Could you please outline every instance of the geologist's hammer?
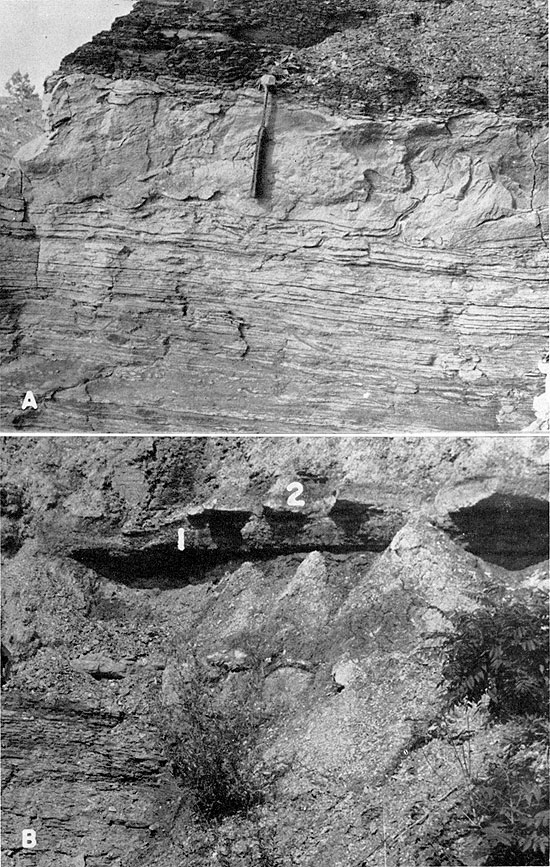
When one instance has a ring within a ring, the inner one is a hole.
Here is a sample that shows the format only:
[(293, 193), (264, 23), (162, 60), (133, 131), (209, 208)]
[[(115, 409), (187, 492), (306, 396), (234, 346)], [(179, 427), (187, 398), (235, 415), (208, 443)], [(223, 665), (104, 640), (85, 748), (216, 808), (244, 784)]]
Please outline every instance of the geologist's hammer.
[(268, 135), (266, 123), (267, 119), (269, 101), (269, 97), (276, 87), (276, 79), (274, 75), (266, 74), (261, 77), (259, 83), (259, 87), (263, 89), (264, 93), (263, 110), (261, 124), (257, 136), (252, 181), (250, 191), (250, 197), (255, 198), (259, 198), (262, 193), (262, 161), (268, 139)]

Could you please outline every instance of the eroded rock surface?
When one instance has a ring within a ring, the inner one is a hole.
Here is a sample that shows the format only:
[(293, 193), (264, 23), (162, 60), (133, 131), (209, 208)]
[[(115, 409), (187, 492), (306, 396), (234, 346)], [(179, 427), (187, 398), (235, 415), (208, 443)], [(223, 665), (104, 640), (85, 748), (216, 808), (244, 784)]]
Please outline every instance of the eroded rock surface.
[[(9, 345), (3, 369), (3, 427), (111, 431), (163, 430), (285, 432), (357, 430), (519, 430), (533, 421), (532, 400), (543, 388), (538, 365), (546, 346), (545, 130), (539, 113), (522, 106), (526, 116), (497, 110), (495, 101), (467, 103), (458, 94), (446, 113), (424, 103), (409, 112), (361, 116), (358, 102), (328, 100), (328, 85), (307, 85), (306, 74), (273, 65), (285, 40), (269, 28), (238, 31), (234, 9), (192, 11), (183, 4), (143, 3), (132, 16), (69, 58), (50, 83), (49, 128), (44, 137), (21, 151), (3, 194), (0, 237)], [(261, 198), (249, 195), (262, 95), (250, 85), (271, 62), (281, 85), (271, 108)], [(329, 7), (317, 39), (337, 29), (339, 11)], [(40, 409), (20, 411), (26, 390), (33, 390)], [(242, 51), (255, 55), (236, 78)]]
[[(461, 798), (464, 782), (452, 745), (430, 725), (441, 704), (438, 637), (455, 610), (475, 606), (473, 594), (488, 579), (513, 587), (543, 585), (547, 552), (547, 517), (533, 533), (534, 512), (547, 513), (547, 457), (542, 439), (403, 440), (375, 439), (46, 439), (4, 442), (3, 528), (3, 643), (7, 664), (4, 691), (4, 859), (8, 865), (123, 867), (205, 867), (223, 858), (230, 867), (259, 867), (257, 830), (251, 817), (227, 816), (214, 830), (196, 824), (161, 743), (158, 711), (178, 703), (178, 680), (190, 677), (189, 658), (199, 657), (212, 683), (229, 692), (241, 688), (261, 660), (261, 695), (272, 716), (260, 748), (275, 777), (273, 794), (259, 812), (280, 864), (315, 866), (383, 865), (383, 840), (391, 841), (388, 863), (426, 864), (426, 840), (438, 838), (440, 823)], [(304, 507), (289, 507), (287, 486), (295, 480), (303, 484)], [(37, 849), (21, 851), (21, 828), (37, 829)], [(478, 762), (489, 745), (485, 731), (472, 741), (473, 761)], [(449, 841), (455, 858), (468, 861), (468, 839)], [(177, 527), (186, 527), (186, 550), (177, 551)], [(477, 508), (478, 521), (458, 521)], [(502, 519), (514, 502), (513, 522)]]

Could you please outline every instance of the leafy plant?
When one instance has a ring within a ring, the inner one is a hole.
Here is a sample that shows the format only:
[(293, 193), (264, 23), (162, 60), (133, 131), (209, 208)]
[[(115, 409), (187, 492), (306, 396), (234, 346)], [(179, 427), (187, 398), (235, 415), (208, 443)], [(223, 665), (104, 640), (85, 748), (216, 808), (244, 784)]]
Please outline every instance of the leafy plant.
[[(543, 865), (548, 863), (548, 721), (539, 717), (525, 717), (490, 727), (485, 702), (476, 704), (464, 703), (441, 721), (441, 732), (453, 747), (454, 757), (463, 778), (459, 799), (452, 802), (448, 810), (443, 809), (438, 816), (437, 801), (429, 804), (430, 823), (424, 827), (414, 842), (422, 864), (443, 865), (471, 864), (488, 865)], [(445, 777), (434, 763), (432, 771), (444, 786)]]
[(479, 702), (465, 701), (451, 708), (441, 721), (440, 726), (441, 733), (451, 746), (454, 754), (454, 758), (460, 770), (464, 783), (468, 805), (464, 814), (474, 825), (478, 825), (478, 807), (475, 793), (477, 766), (474, 755), (473, 744), (474, 738), (488, 726), (488, 699), (486, 695)]
[(547, 707), (549, 690), (548, 603), (546, 594), (540, 591), (508, 591), (504, 588), (494, 586), (486, 589), (478, 599), (480, 605), (475, 611), (459, 611), (450, 618), (455, 630), (446, 636), (443, 646), (444, 661), (443, 676), (447, 682), (447, 693), (451, 706), (466, 699), (477, 701), (486, 693), (489, 698), (489, 710), (494, 719), (505, 720), (518, 715), (537, 714)]
[(171, 760), (175, 776), (190, 795), (196, 814), (208, 821), (217, 820), (229, 815), (244, 814), (263, 802), (269, 781), (266, 772), (258, 758), (256, 748), (259, 732), (265, 718), (260, 698), (259, 685), (253, 673), (244, 676), (244, 686), (232, 693), (222, 692), (209, 675), (208, 666), (195, 659), (185, 665), (175, 686), (177, 698), (161, 715), (160, 725), (166, 751)]
[[(460, 821), (466, 820), (480, 863), (487, 865), (535, 865), (548, 863), (548, 806), (550, 794), (548, 784), (548, 723), (542, 715), (547, 710), (549, 689), (548, 603), (546, 594), (538, 590), (511, 589), (501, 585), (490, 585), (475, 597), (479, 605), (474, 611), (460, 611), (451, 617), (455, 631), (447, 634), (442, 647), (444, 656), (443, 675), (446, 682), (449, 710), (441, 727), (452, 746), (466, 784), (465, 795)], [(482, 729), (496, 723), (505, 724), (500, 730), (498, 752), (475, 766), (472, 761), (472, 742)]]
[(487, 763), (474, 785), (473, 796), (479, 823), (479, 851), (485, 855), (484, 865), (506, 864), (525, 865), (547, 864), (549, 843), (548, 833), (550, 793), (548, 779), (549, 766), (548, 757), (548, 722), (541, 718), (529, 717), (519, 723), (513, 724), (499, 753)]

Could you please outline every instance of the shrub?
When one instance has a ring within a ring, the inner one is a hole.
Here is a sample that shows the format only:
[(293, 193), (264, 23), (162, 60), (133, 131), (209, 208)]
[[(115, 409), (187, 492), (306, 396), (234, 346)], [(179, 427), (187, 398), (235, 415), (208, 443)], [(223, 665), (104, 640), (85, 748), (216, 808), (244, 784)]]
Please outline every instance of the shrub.
[(480, 824), (479, 850), (485, 865), (535, 865), (548, 863), (548, 838), (549, 802), (550, 794), (548, 780), (548, 722), (541, 718), (529, 717), (512, 725), (498, 754), (488, 762), (474, 785), (473, 796)]
[(452, 707), (465, 699), (477, 701), (486, 693), (489, 698), (489, 710), (494, 719), (503, 721), (518, 715), (539, 714), (547, 707), (549, 690), (548, 603), (546, 594), (540, 591), (509, 591), (501, 587), (489, 587), (478, 597), (479, 607), (473, 611), (459, 611), (450, 617), (455, 630), (446, 636), (442, 647), (444, 656), (443, 676), (446, 681), (448, 699)]
[(484, 705), (471, 705), (464, 703), (443, 721), (446, 738), (452, 743), (456, 760), (464, 780), (459, 799), (446, 810), (443, 805), (438, 816), (438, 801), (429, 804), (431, 823), (423, 828), (415, 842), (420, 864), (431, 865), (473, 864), (490, 866), (548, 865), (548, 722), (540, 717), (524, 717), (496, 726), (483, 747), (483, 734), (488, 722)]
[(172, 762), (174, 773), (179, 782), (189, 793), (196, 814), (207, 821), (217, 820), (232, 814), (246, 814), (254, 807), (263, 802), (267, 785), (265, 772), (257, 755), (257, 739), (265, 717), (260, 698), (258, 678), (252, 673), (243, 675), (244, 685), (228, 695), (212, 682), (207, 666), (194, 659), (185, 666), (176, 686), (177, 700), (161, 714), (160, 724), (166, 751)]
[[(467, 802), (461, 815), (467, 820), (482, 865), (536, 865), (548, 863), (548, 806), (550, 794), (548, 783), (548, 723), (543, 716), (547, 712), (549, 687), (548, 606), (547, 595), (541, 591), (510, 589), (499, 585), (486, 587), (476, 597), (479, 607), (473, 611), (459, 611), (451, 617), (455, 632), (446, 635), (442, 647), (444, 656), (443, 675), (446, 682), (448, 703), (460, 723), (460, 713), (465, 707), (469, 714), (468, 724), (462, 727), (463, 742), (456, 738), (455, 753), (467, 782)], [(504, 723), (500, 737), (501, 744), (495, 755), (485, 759), (483, 767), (475, 774), (472, 769), (470, 743), (478, 729), (469, 702), (478, 702), (477, 709), (487, 707), (487, 720), (480, 719), (481, 727), (492, 722)]]

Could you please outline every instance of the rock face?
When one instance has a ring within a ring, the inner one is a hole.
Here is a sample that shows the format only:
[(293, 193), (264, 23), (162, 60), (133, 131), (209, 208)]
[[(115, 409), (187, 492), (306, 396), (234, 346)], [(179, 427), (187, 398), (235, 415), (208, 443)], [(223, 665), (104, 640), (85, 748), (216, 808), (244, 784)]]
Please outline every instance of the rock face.
[[(413, 111), (366, 117), (357, 98), (339, 102), (309, 55), (291, 63), (281, 32), (256, 26), (239, 30), (234, 8), (193, 10), (181, 4), (147, 3), (68, 59), (50, 84), (47, 134), (20, 152), (0, 202), (2, 279), (7, 298), (5, 326), (10, 345), (3, 368), (3, 428), (115, 431), (173, 430), (278, 432), (420, 430), (519, 430), (533, 421), (532, 400), (544, 386), (537, 364), (543, 354), (546, 327), (545, 134), (540, 115), (510, 115), (509, 104), (499, 113), (489, 98), (473, 109), (462, 93), (444, 113), (422, 98)], [(251, 83), (267, 67), (275, 69), (280, 86), (271, 103), (260, 198), (249, 196), (262, 97)], [(338, 9), (313, 33), (293, 34), (297, 45), (309, 45), (337, 29)], [(35, 393), (39, 409), (21, 411), (22, 398), (28, 389)], [(381, 106), (395, 103), (389, 72)]]
[[(475, 605), (470, 595), (489, 578), (511, 587), (541, 584), (547, 552), (548, 513), (545, 445), (541, 439), (268, 439), (29, 439), (4, 441), (3, 518), (3, 598), (6, 683), (4, 690), (4, 857), (7, 865), (111, 867), (188, 867), (221, 863), (234, 867), (259, 867), (258, 838), (251, 816), (227, 817), (213, 829), (195, 824), (159, 734), (160, 709), (178, 703), (178, 678), (189, 679), (191, 646), (215, 685), (226, 692), (246, 686), (251, 667), (261, 661), (260, 691), (271, 716), (259, 747), (273, 777), (273, 795), (260, 809), (265, 855), (268, 828), (273, 863), (321, 867), (393, 863), (422, 864), (446, 810), (459, 803), (464, 783), (451, 745), (441, 734), (425, 733), (440, 704), (441, 663), (434, 637), (457, 609)], [(470, 864), (467, 836), (448, 843), (457, 859)], [(37, 848), (21, 850), (21, 829), (36, 829)], [(300, 482), (302, 506), (289, 505), (288, 484)], [(476, 762), (488, 743), (481, 733), (472, 746)], [(177, 550), (178, 528), (185, 528), (185, 550)]]

